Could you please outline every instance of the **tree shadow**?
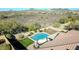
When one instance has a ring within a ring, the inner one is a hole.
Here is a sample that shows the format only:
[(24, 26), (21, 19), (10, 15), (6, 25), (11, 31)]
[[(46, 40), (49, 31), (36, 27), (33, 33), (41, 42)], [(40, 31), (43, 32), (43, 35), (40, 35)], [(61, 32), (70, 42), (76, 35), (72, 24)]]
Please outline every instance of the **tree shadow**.
[(75, 50), (79, 50), (79, 46), (76, 46)]
[(24, 47), (21, 43), (17, 41), (16, 37), (15, 37), (13, 34), (11, 39), (10, 39), (5, 36), (14, 48), (16, 50), (26, 50), (28, 49)]

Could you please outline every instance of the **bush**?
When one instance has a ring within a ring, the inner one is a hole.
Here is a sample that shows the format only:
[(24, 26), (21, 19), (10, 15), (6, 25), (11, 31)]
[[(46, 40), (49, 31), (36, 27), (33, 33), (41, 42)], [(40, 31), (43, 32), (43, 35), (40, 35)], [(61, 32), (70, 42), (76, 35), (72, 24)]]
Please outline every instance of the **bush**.
[(68, 22), (67, 18), (63, 17), (61, 19), (60, 18), (58, 22), (62, 24), (63, 24)]
[(24, 36), (25, 35), (21, 34), (19, 36), (20, 39), (24, 38)]
[(44, 31), (40, 29), (39, 32), (43, 32)]
[(75, 30), (79, 30), (79, 21), (76, 21), (74, 25)]
[(63, 29), (67, 30), (71, 30), (73, 29), (69, 26), (65, 26), (65, 28)]
[(8, 39), (14, 39), (16, 37), (12, 34), (7, 34), (4, 36)]
[(79, 25), (75, 25), (75, 30), (79, 30)]
[(28, 26), (29, 31), (36, 31), (41, 28), (41, 25), (37, 23), (33, 23), (29, 25)]
[(16, 34), (22, 32), (28, 31), (28, 28), (17, 22), (13, 20), (9, 21), (11, 20), (8, 20), (4, 21), (6, 20), (1, 20), (0, 23), (0, 34), (9, 34), (7, 33)]
[(74, 29), (75, 30), (79, 30), (79, 21), (76, 21), (67, 26), (65, 26), (65, 29), (68, 30)]
[(4, 43), (6, 41), (4, 39), (0, 39), (0, 44)]
[(12, 50), (12, 48), (10, 44), (1, 44), (0, 46), (0, 50)]
[(65, 23), (65, 19), (61, 19), (60, 18), (59, 23), (64, 24)]
[(53, 24), (53, 27), (59, 27), (60, 25), (60, 23), (56, 22)]
[(34, 32), (31, 32), (27, 35), (30, 36), (34, 34)]

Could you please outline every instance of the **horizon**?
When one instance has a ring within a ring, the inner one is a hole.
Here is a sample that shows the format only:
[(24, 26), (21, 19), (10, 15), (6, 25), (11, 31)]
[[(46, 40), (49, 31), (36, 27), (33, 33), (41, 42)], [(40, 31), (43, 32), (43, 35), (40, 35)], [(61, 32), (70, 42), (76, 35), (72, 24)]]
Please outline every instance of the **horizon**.
[[(0, 8), (0, 11), (17, 11), (30, 10), (48, 10), (52, 8)], [(60, 8), (62, 9), (75, 10), (79, 10), (79, 8)], [(53, 7), (52, 9), (54, 9)], [(57, 9), (58, 9), (58, 8), (57, 7)]]
[(48, 10), (50, 8), (0, 8), (0, 11), (18, 11), (29, 10)]

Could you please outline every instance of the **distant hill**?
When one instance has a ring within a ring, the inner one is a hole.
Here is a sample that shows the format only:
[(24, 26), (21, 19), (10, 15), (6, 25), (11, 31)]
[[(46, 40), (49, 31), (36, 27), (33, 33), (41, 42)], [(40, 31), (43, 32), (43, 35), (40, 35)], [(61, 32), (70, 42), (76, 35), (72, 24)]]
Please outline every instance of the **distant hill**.
[(71, 10), (78, 11), (79, 9), (79, 8), (66, 8), (64, 9)]
[(38, 10), (31, 8), (31, 10), (15, 11), (11, 11), (13, 10), (7, 11), (0, 11), (0, 20), (6, 20), (4, 21), (9, 20), (15, 20), (19, 22), (24, 25), (29, 25), (27, 24), (36, 23), (34, 22), (41, 24), (43, 27), (52, 25), (55, 21), (58, 21), (61, 17), (65, 17), (70, 14), (65, 14), (65, 12), (69, 12), (71, 11), (67, 9), (63, 9), (59, 8), (57, 9), (55, 8), (47, 10), (46, 8), (46, 10), (42, 9), (43, 10), (40, 9)]

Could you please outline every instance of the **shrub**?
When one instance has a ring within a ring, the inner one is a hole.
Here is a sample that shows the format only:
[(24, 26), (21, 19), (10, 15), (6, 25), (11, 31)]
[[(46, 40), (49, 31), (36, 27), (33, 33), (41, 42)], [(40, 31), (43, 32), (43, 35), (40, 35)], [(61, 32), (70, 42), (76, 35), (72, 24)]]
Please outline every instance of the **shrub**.
[(12, 50), (12, 48), (10, 44), (0, 44), (0, 50)]
[(60, 23), (56, 22), (53, 24), (53, 27), (59, 27), (60, 25)]
[(6, 20), (1, 20), (0, 23), (0, 34), (8, 34), (9, 33), (14, 34), (22, 32), (28, 31), (28, 28), (17, 22), (13, 20), (9, 21), (11, 20), (8, 20), (4, 21)]
[(0, 39), (0, 44), (4, 43), (6, 41), (4, 39)]
[(15, 36), (12, 34), (7, 34), (4, 36), (8, 39), (15, 39)]
[(79, 30), (79, 21), (74, 21), (76, 22), (71, 22), (70, 25), (66, 26), (65, 27), (66, 30), (72, 30), (70, 29)]
[(68, 21), (66, 17), (61, 17), (63, 18), (60, 18), (58, 22), (62, 24), (69, 22)]
[(20, 39), (24, 38), (24, 36), (25, 35), (21, 34), (19, 36)]
[(67, 30), (71, 30), (73, 29), (69, 26), (65, 26), (64, 29)]
[(31, 32), (27, 35), (30, 36), (34, 34), (34, 32)]
[(41, 28), (41, 25), (37, 23), (33, 23), (29, 25), (28, 26), (29, 31), (36, 31)]
[(60, 18), (59, 23), (64, 24), (65, 23), (65, 19), (61, 19)]
[(75, 30), (79, 30), (79, 25), (75, 25)]
[(74, 25), (75, 30), (79, 30), (79, 21), (76, 21)]

